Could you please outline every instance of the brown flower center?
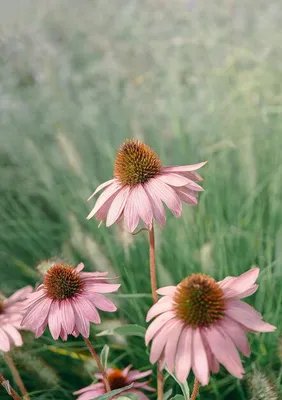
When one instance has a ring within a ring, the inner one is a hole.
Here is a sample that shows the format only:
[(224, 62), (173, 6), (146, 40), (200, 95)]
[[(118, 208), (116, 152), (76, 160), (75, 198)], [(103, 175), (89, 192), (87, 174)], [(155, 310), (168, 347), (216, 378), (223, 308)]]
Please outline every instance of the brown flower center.
[(78, 274), (75, 269), (67, 265), (61, 264), (57, 264), (49, 269), (46, 273), (44, 279), (44, 284), (46, 288), (48, 296), (53, 299), (61, 300), (74, 297), (77, 294), (82, 290), (83, 284)]
[(1, 315), (4, 311), (4, 300), (0, 300), (0, 313)]
[(151, 178), (160, 173), (162, 165), (160, 160), (156, 153), (147, 145), (135, 139), (129, 139), (124, 142), (122, 146), (118, 150), (114, 170), (114, 176), (124, 185), (134, 186), (138, 184), (147, 182)]
[(178, 285), (177, 290), (174, 296), (174, 309), (178, 318), (184, 321), (189, 326), (193, 328), (202, 327), (207, 327), (224, 317), (224, 296), (222, 290), (214, 279), (203, 274), (192, 274), (191, 276), (186, 278)]
[(123, 370), (117, 369), (113, 369), (113, 371), (107, 374), (108, 379), (111, 389), (112, 390), (119, 389), (124, 387), (128, 385), (128, 384), (125, 377), (123, 376), (122, 371)]

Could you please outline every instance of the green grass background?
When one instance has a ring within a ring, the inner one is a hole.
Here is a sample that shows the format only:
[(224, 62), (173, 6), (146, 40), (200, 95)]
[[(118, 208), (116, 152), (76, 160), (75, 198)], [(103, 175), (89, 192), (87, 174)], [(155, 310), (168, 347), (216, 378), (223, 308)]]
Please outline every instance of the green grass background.
[[(86, 216), (94, 203), (88, 204), (86, 200), (96, 186), (112, 176), (115, 151), (125, 138), (134, 137), (143, 140), (155, 149), (165, 165), (191, 164), (204, 160), (209, 161), (202, 171), (204, 191), (196, 208), (184, 206), (183, 217), (176, 220), (169, 212), (166, 228), (157, 230), (158, 285), (175, 284), (192, 272), (201, 271), (220, 279), (227, 275), (238, 275), (254, 265), (260, 265), (259, 291), (249, 300), (278, 330), (272, 334), (250, 335), (252, 354), (250, 359), (243, 358), (247, 375), (241, 382), (227, 374), (222, 367), (218, 376), (212, 376), (209, 386), (201, 389), (200, 399), (258, 400), (251, 387), (253, 374), (259, 371), (266, 375), (275, 400), (281, 398), (282, 361), (281, 338), (282, 294), (281, 286), (282, 270), (282, 165), (281, 161), (282, 139), (282, 33), (281, 28), (282, 8), (279, 0), (220, 0), (216, 1), (190, 0), (114, 0), (38, 2), (18, 2), (1, 2), (0, 83), (1, 206), (0, 250), (1, 254), (0, 289), (7, 295), (24, 285), (40, 282), (35, 266), (42, 260), (61, 258), (73, 264), (83, 261), (88, 270), (108, 270), (114, 275), (119, 274), (122, 285), (119, 295), (113, 296), (120, 310), (110, 317), (104, 314), (103, 327), (93, 327), (91, 339), (100, 350), (106, 342), (110, 345), (109, 364), (122, 368), (131, 362), (137, 368), (149, 368), (149, 360), (142, 338), (109, 336), (95, 339), (94, 334), (100, 330), (128, 323), (136, 323), (145, 326), (144, 317), (151, 303), (148, 267), (148, 246), (145, 232), (134, 237), (103, 225), (99, 230), (95, 220), (86, 221)], [(81, 339), (54, 342), (47, 331), (38, 341), (30, 333), (25, 334), (25, 346), (13, 354), (32, 399), (73, 399), (71, 392), (91, 383), (94, 366)], [(14, 383), (7, 368), (1, 358), (1, 372)], [(169, 377), (165, 386), (180, 391)], [(8, 395), (0, 387), (0, 399), (10, 399)]]

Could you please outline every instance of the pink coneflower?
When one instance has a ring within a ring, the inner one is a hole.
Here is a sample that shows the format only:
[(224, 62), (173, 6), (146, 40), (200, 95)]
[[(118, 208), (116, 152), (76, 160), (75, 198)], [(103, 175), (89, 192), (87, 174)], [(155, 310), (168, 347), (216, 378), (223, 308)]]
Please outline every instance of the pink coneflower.
[(55, 265), (49, 269), (45, 275), (43, 283), (36, 291), (28, 296), (25, 307), (25, 313), (22, 324), (35, 332), (35, 338), (41, 337), (48, 324), (52, 337), (56, 340), (60, 336), (63, 340), (67, 340), (67, 335), (71, 334), (76, 337), (81, 333), (85, 339), (89, 337), (90, 322), (97, 324), (101, 322), (97, 308), (104, 311), (109, 312), (116, 311), (116, 306), (100, 293), (109, 293), (117, 291), (121, 284), (110, 284), (106, 281), (112, 278), (106, 278), (107, 272), (81, 272), (84, 266), (81, 262), (76, 268), (62, 264)]
[[(136, 382), (136, 380), (141, 379), (148, 376), (152, 373), (152, 370), (148, 370), (144, 372), (139, 372), (138, 370), (134, 370), (130, 371), (132, 365), (130, 365), (123, 370), (110, 368), (106, 370), (107, 377), (111, 388), (111, 390), (120, 389), (133, 383), (133, 387), (120, 393), (116, 397), (124, 395), (127, 393), (133, 393), (137, 395), (140, 400), (149, 400), (149, 398), (138, 389), (154, 392), (156, 390), (149, 386), (148, 385), (149, 380), (144, 382)], [(103, 379), (101, 374), (94, 374), (95, 377), (101, 381), (90, 385), (73, 393), (75, 395), (80, 395), (76, 400), (90, 400), (94, 399), (99, 396), (106, 393), (106, 389), (104, 384)]]
[(23, 342), (19, 329), (23, 329), (21, 326), (21, 322), (23, 314), (23, 302), (26, 298), (29, 293), (33, 291), (31, 286), (27, 286), (17, 291), (11, 296), (0, 301), (0, 350), (4, 352), (8, 352), (13, 345), (18, 346), (22, 346)]
[(175, 374), (180, 382), (185, 382), (191, 368), (202, 385), (207, 385), (209, 381), (209, 372), (218, 373), (220, 362), (233, 375), (238, 378), (242, 378), (244, 371), (237, 349), (245, 356), (250, 356), (250, 349), (247, 338), (246, 332), (270, 332), (276, 329), (273, 325), (264, 322), (261, 315), (254, 308), (240, 300), (253, 294), (259, 288), (255, 283), (259, 273), (259, 268), (253, 268), (238, 277), (228, 277), (221, 281), (217, 282), (212, 278), (202, 274), (194, 274), (186, 278), (179, 285), (160, 288), (157, 293), (164, 296), (148, 311), (147, 321), (157, 317), (149, 326), (145, 336), (146, 344), (152, 341), (150, 360), (153, 364), (160, 359), (163, 368), (166, 363), (169, 371)]
[(194, 181), (202, 181), (202, 179), (195, 171), (205, 165), (205, 162), (193, 165), (163, 167), (159, 158), (155, 152), (147, 145), (135, 139), (131, 139), (124, 142), (118, 151), (115, 163), (114, 172), (114, 178), (100, 185), (90, 197), (89, 200), (102, 189), (106, 188), (97, 201), (94, 207), (86, 219), (90, 219), (94, 216), (101, 221), (106, 220), (106, 226), (110, 226), (124, 217), (125, 224), (129, 232), (133, 232), (137, 227), (140, 217), (147, 229), (151, 229), (152, 225), (154, 219), (164, 226), (166, 222), (166, 217), (163, 204), (164, 202), (176, 217), (180, 217), (182, 210), (182, 201), (191, 205), (196, 205), (198, 192), (204, 190)]

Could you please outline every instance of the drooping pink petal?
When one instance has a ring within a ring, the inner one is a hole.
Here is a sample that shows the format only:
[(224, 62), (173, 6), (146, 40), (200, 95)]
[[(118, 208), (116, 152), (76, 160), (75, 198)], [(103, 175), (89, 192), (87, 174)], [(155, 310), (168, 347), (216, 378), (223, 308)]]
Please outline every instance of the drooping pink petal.
[(149, 342), (160, 329), (170, 320), (174, 318), (175, 318), (175, 313), (171, 311), (168, 311), (159, 316), (151, 323), (146, 332), (145, 337), (145, 342), (147, 346)]
[(96, 202), (95, 206), (86, 218), (87, 219), (89, 220), (90, 219), (98, 212), (105, 202), (122, 189), (122, 186), (116, 181), (111, 184), (105, 190), (99, 197)]
[(104, 183), (99, 185), (96, 189), (88, 199), (88, 201), (92, 199), (95, 195), (97, 193), (103, 189), (104, 188), (108, 186), (116, 181), (115, 177), (114, 179), (109, 180), (105, 182)]
[(22, 326), (30, 327), (32, 329), (37, 329), (42, 323), (45, 319), (48, 314), (51, 304), (52, 300), (46, 297), (44, 297), (39, 300), (36, 304), (31, 306), (28, 310), (28, 312), (24, 317), (21, 323)]
[(72, 303), (74, 311), (76, 324), (76, 328), (83, 336), (87, 338), (89, 337), (90, 329), (90, 324), (88, 320), (84, 317), (79, 301), (78, 302), (76, 298), (73, 298), (73, 303)]
[(8, 298), (4, 300), (4, 302), (5, 306), (9, 304), (9, 305), (13, 303), (17, 302), (21, 300), (25, 300), (28, 294), (29, 294), (33, 291), (32, 286), (27, 286), (23, 288), (18, 290), (12, 295)]
[(22, 346), (23, 344), (23, 340), (21, 335), (19, 332), (13, 325), (9, 324), (10, 325), (4, 325), (2, 328), (10, 338), (10, 343), (11, 341), (17, 346)]
[(150, 355), (150, 360), (151, 364), (154, 364), (160, 357), (163, 351), (168, 340), (169, 340), (170, 332), (173, 327), (177, 321), (173, 320), (172, 321), (168, 321), (161, 329), (156, 337), (153, 338), (152, 343)]
[(48, 320), (49, 329), (53, 338), (53, 339), (57, 340), (59, 337), (61, 329), (60, 312), (59, 301), (53, 301), (52, 305), (51, 305), (49, 313)]
[(62, 325), (67, 334), (71, 334), (75, 326), (75, 318), (73, 309), (71, 303), (71, 301), (67, 299), (60, 301), (60, 306)]
[(240, 299), (248, 297), (255, 293), (258, 289), (259, 286), (256, 284), (253, 285), (247, 290), (243, 292), (236, 296), (236, 299)]
[(6, 352), (10, 350), (10, 343), (9, 338), (6, 332), (0, 327), (0, 350)]
[(86, 392), (90, 390), (92, 390), (103, 389), (104, 387), (104, 383), (97, 383), (90, 385), (74, 392), (72, 393), (75, 395), (81, 394)]
[(198, 174), (194, 172), (177, 172), (180, 173), (184, 176), (194, 181), (196, 181), (203, 182), (203, 178)]
[(187, 185), (190, 181), (189, 179), (183, 176), (175, 173), (169, 172), (158, 175), (156, 178), (153, 179), (157, 179), (160, 180), (165, 183), (171, 186), (179, 187)]
[(105, 392), (106, 391), (102, 389), (99, 389), (95, 390), (91, 390), (88, 392), (86, 392), (81, 395), (76, 399), (78, 400), (91, 400), (95, 399), (101, 395), (103, 395)]
[(209, 366), (210, 371), (213, 373), (218, 373), (220, 369), (220, 367), (219, 363), (215, 357), (212, 353), (209, 345), (206, 339), (204, 334), (202, 334), (202, 338), (205, 348)]
[(151, 373), (152, 375), (152, 370), (148, 370), (143, 372), (139, 372), (138, 370), (134, 370), (128, 373), (128, 380), (130, 380), (132, 382), (136, 380), (141, 379), (150, 375)]
[(151, 190), (150, 182), (152, 182), (150, 180), (144, 184), (144, 188), (146, 192), (150, 202), (153, 214), (153, 217), (158, 221), (161, 226), (165, 226), (166, 220), (166, 216), (164, 207), (162, 202), (160, 198), (155, 194), (154, 190)]
[(41, 335), (42, 337), (42, 335), (46, 329), (48, 321), (48, 316), (47, 316), (44, 322), (34, 330), (34, 334), (36, 339), (40, 337)]
[(225, 367), (231, 374), (240, 379), (243, 377), (244, 371), (239, 355), (233, 343), (229, 337), (223, 335), (220, 330), (214, 326), (210, 328), (203, 331), (209, 345), (214, 355), (221, 364), (225, 366)]
[(178, 346), (175, 363), (175, 374), (179, 382), (183, 383), (187, 378), (192, 365), (192, 352), (193, 334), (193, 330), (189, 327), (185, 327), (182, 331), (181, 335), (179, 339)]
[(149, 321), (156, 316), (164, 312), (169, 311), (172, 309), (172, 299), (167, 296), (167, 298), (165, 298), (165, 300), (166, 301), (158, 302), (151, 307), (147, 314), (146, 321), (147, 322)]
[(92, 293), (91, 296), (86, 297), (92, 302), (94, 306), (103, 311), (110, 312), (114, 312), (118, 309), (117, 308), (109, 299), (102, 295), (97, 293), (93, 294)]
[(197, 170), (204, 166), (207, 162), (207, 161), (199, 163), (193, 165), (179, 166), (171, 166), (163, 167), (161, 170), (161, 172), (173, 172), (177, 173), (182, 172), (188, 172)]
[(107, 217), (106, 226), (108, 227), (115, 223), (119, 218), (123, 212), (129, 194), (131, 190), (129, 186), (126, 186), (120, 190), (115, 198), (111, 204), (110, 208), (109, 209)]
[(209, 381), (209, 368), (207, 356), (205, 347), (202, 339), (201, 334), (199, 329), (195, 329), (194, 331), (192, 347), (193, 348), (192, 355), (192, 365), (195, 375), (201, 384), (203, 386), (207, 385)]
[(184, 190), (186, 188), (179, 188), (176, 190), (177, 194), (181, 200), (190, 205), (196, 205), (198, 204), (197, 197), (195, 195), (191, 195), (191, 194)]
[(241, 325), (226, 316), (225, 317), (220, 323), (220, 325), (223, 329), (229, 336), (235, 345), (241, 352), (242, 354), (246, 356), (250, 356), (250, 348), (246, 334)]
[(172, 329), (170, 333), (172, 339), (174, 340), (168, 340), (166, 344), (165, 351), (165, 357), (167, 366), (169, 370), (173, 373), (174, 371), (175, 361), (176, 351), (178, 346), (178, 342), (183, 329), (185, 325), (182, 321), (177, 321), (175, 325)]
[(97, 310), (93, 305), (92, 302), (90, 302), (86, 296), (81, 296), (76, 299), (82, 313), (87, 320), (92, 322), (96, 324), (99, 324), (101, 321), (99, 314)]
[(132, 202), (134, 198), (134, 200), (136, 207), (136, 209), (140, 217), (143, 221), (145, 225), (148, 229), (151, 229), (152, 222), (153, 216), (152, 208), (148, 197), (142, 185), (143, 184), (137, 184), (132, 191), (133, 195)]
[(270, 324), (263, 321), (261, 314), (257, 312), (254, 308), (247, 304), (239, 300), (232, 300), (227, 302), (226, 313), (227, 316), (245, 326), (246, 328), (256, 332), (270, 332), (275, 331), (276, 327)]
[(139, 215), (137, 211), (137, 207), (134, 200), (135, 196), (134, 190), (132, 190), (128, 197), (124, 210), (124, 218), (127, 229), (130, 233), (134, 232), (139, 222)]
[(180, 217), (182, 210), (182, 204), (180, 199), (174, 189), (173, 190), (170, 186), (163, 182), (155, 179), (151, 179), (150, 184), (150, 188), (154, 191), (155, 195), (156, 196), (157, 196), (163, 201), (176, 217)]
[(176, 286), (165, 286), (167, 287), (163, 287), (156, 290), (157, 294), (162, 295), (166, 295), (172, 297), (174, 295), (177, 288)]

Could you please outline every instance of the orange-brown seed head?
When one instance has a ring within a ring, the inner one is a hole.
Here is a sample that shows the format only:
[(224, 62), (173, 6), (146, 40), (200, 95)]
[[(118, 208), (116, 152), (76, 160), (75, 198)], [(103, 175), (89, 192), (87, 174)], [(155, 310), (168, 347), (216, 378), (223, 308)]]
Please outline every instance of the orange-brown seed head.
[(118, 369), (114, 369), (109, 373), (107, 375), (108, 379), (111, 389), (112, 390), (119, 389), (124, 387), (128, 385), (127, 381), (122, 372), (122, 370)]

